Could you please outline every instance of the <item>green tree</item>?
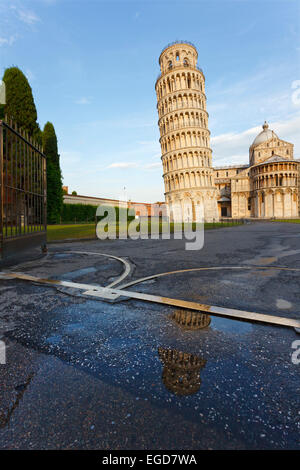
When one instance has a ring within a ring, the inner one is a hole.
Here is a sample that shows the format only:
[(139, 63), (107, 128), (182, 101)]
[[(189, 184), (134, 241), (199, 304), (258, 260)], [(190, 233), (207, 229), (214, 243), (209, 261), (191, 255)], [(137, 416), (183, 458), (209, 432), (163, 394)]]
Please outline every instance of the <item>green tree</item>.
[(37, 113), (31, 87), (26, 77), (18, 67), (10, 67), (5, 70), (3, 77), (3, 81), (5, 82), (6, 90), (6, 98), (5, 113), (16, 123), (24, 130), (28, 132), (39, 143), (41, 143), (41, 131), (38, 123), (37, 122)]
[(62, 209), (63, 201), (62, 176), (60, 165), (60, 158), (58, 151), (57, 139), (53, 123), (47, 122), (44, 127), (42, 138), (43, 147), (43, 151), (47, 159), (47, 217), (48, 223), (59, 223)]

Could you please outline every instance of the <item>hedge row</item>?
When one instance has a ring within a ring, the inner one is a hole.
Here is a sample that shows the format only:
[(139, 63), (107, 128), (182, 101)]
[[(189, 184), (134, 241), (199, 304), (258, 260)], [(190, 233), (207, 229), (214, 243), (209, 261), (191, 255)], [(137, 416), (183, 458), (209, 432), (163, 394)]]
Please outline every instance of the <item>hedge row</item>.
[[(77, 204), (66, 204), (64, 203), (62, 208), (61, 217), (61, 223), (74, 223), (95, 222), (97, 207), (93, 205)], [(127, 220), (131, 220), (134, 219), (134, 216), (128, 216), (128, 210), (124, 208), (114, 207), (116, 214), (116, 220), (119, 221), (120, 211), (127, 211)], [(110, 207), (107, 207), (108, 211), (110, 211), (114, 208)], [(101, 217), (97, 217), (97, 220), (101, 220)], [(104, 216), (108, 215), (105, 212)]]

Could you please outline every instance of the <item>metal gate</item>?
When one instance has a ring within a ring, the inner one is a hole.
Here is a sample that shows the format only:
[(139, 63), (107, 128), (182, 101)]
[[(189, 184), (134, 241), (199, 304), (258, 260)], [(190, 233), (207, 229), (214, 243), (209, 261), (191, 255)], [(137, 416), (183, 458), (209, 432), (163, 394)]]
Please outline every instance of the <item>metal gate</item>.
[(16, 125), (3, 119), (0, 123), (0, 241), (0, 260), (17, 254), (21, 251), (46, 243), (46, 230), (47, 226), (46, 217), (46, 204), (47, 200), (46, 191), (46, 158), (41, 149), (25, 132), (18, 130)]

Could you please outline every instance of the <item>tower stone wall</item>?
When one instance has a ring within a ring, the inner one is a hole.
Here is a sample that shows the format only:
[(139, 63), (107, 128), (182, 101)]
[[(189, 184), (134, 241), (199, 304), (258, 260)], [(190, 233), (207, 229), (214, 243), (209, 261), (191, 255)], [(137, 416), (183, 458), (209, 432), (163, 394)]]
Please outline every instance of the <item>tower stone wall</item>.
[(177, 42), (166, 47), (162, 52), (159, 58), (161, 71), (155, 86), (157, 96), (158, 122), (160, 137), (165, 195), (170, 219), (176, 222), (183, 221), (208, 221), (218, 220), (217, 199), (217, 190), (214, 183), (214, 174), (212, 166), (212, 151), (210, 147), (210, 132), (208, 128), (208, 114), (206, 109), (205, 78), (203, 72), (197, 65), (198, 54), (196, 49), (192, 44)]

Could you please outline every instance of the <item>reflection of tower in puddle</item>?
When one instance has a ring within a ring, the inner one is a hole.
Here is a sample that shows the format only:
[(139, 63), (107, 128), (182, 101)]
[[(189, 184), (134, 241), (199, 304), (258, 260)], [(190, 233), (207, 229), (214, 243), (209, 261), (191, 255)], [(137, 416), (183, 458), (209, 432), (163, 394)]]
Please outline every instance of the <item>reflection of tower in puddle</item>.
[(199, 390), (201, 384), (200, 371), (206, 365), (206, 360), (197, 356), (192, 354), (170, 349), (158, 348), (159, 357), (164, 366), (162, 374), (162, 380), (165, 386), (169, 391), (178, 395), (191, 395), (195, 393)]
[(172, 315), (172, 319), (184, 329), (195, 330), (201, 329), (206, 327), (210, 325), (211, 320), (210, 316), (206, 314), (191, 310), (183, 309), (176, 309)]

